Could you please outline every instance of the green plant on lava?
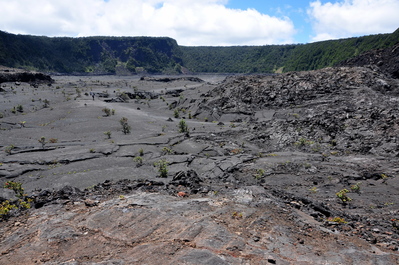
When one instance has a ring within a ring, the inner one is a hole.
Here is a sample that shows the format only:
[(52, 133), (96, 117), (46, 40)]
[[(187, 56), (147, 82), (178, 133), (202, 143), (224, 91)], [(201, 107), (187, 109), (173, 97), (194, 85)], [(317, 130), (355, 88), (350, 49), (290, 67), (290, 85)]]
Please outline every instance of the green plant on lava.
[(23, 111), (23, 106), (21, 105), (17, 105), (16, 109), (17, 111), (22, 113)]
[(28, 195), (24, 193), (24, 188), (22, 188), (22, 184), (18, 182), (8, 181), (2, 186), (7, 189), (13, 190), (15, 194), (19, 199), (15, 201), (11, 202), (9, 200), (3, 201), (0, 205), (0, 218), (4, 218), (8, 216), (10, 212), (14, 209), (28, 209), (32, 206), (29, 204), (34, 201), (26, 196)]
[(344, 189), (340, 190), (340, 191), (336, 193), (336, 196), (344, 203), (348, 202), (352, 200), (351, 198), (347, 196), (347, 193), (350, 191), (346, 189)]
[(138, 168), (139, 167), (143, 165), (143, 158), (141, 156), (137, 156), (133, 158), (133, 160), (136, 164)]
[(144, 156), (144, 149), (142, 148), (139, 149), (139, 154), (140, 156)]
[(17, 209), (18, 207), (16, 205), (12, 204), (7, 200), (5, 201), (3, 201), (0, 205), (0, 217), (4, 217), (8, 215), (9, 212), (13, 209)]
[(43, 108), (48, 108), (50, 103), (51, 102), (47, 99), (44, 99), (43, 104)]
[(180, 114), (179, 116), (179, 111), (180, 110), (176, 109), (174, 111), (174, 116), (175, 118), (179, 118)]
[(49, 143), (45, 140), (47, 139), (43, 136), (39, 139), (38, 138), (38, 142), (42, 145), (42, 149), (44, 149), (46, 144)]
[(159, 175), (159, 177), (163, 178), (167, 178), (168, 170), (168, 166), (169, 162), (164, 159), (162, 159), (157, 162), (154, 163), (154, 167), (155, 165), (158, 169)]
[(120, 123), (122, 126), (122, 131), (125, 135), (130, 133), (131, 131), (131, 126), (129, 125), (127, 121), (129, 120), (125, 117), (122, 117), (120, 121)]
[(15, 147), (14, 145), (9, 145), (11, 146), (7, 146), (5, 149), (5, 152), (9, 155), (13, 154), (12, 153), (12, 150), (16, 148)]
[(350, 190), (351, 188), (351, 191), (358, 193), (360, 192), (360, 186), (361, 182), (358, 182), (358, 183), (351, 185)]
[(237, 219), (242, 219), (243, 217), (243, 213), (240, 213), (235, 211), (235, 212), (232, 213), (232, 218)]
[(27, 194), (24, 194), (24, 188), (22, 188), (22, 183), (10, 181), (7, 181), (4, 185), (3, 187), (7, 189), (13, 190), (18, 198), (21, 198), (25, 196)]
[(345, 224), (347, 223), (344, 218), (340, 217), (330, 217), (326, 220), (329, 222), (333, 222), (341, 224)]
[(265, 175), (265, 170), (263, 169), (257, 169), (256, 173), (254, 175), (255, 179), (259, 180), (260, 179), (264, 177)]
[(104, 112), (106, 117), (110, 116), (111, 114), (111, 109), (110, 109), (106, 107), (102, 109), (102, 112)]
[(162, 154), (166, 155), (167, 154), (173, 154), (174, 152), (171, 148), (167, 147), (163, 147), (162, 150)]
[(184, 119), (181, 119), (178, 125), (178, 130), (180, 133), (184, 133), (188, 134), (189, 133), (189, 129)]
[(104, 136), (105, 135), (109, 138), (107, 139), (111, 139), (111, 131), (108, 131), (104, 132)]

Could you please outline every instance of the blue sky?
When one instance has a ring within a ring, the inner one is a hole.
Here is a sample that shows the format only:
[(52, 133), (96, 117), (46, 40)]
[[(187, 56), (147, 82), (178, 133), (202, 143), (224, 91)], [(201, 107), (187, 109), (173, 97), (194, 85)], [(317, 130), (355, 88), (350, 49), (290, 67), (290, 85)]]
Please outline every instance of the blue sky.
[(69, 36), (74, 37), (93, 36), (167, 36), (176, 39), (180, 45), (193, 46), (205, 46), (258, 45), (302, 43), (383, 33), (391, 33), (399, 27), (399, 0), (281, 0), (277, 1), (259, 0), (86, 0), (0, 0), (2, 13), (0, 17), (0, 29), (11, 33), (50, 36)]
[[(249, 0), (245, 1), (235, 0), (230, 0), (226, 6), (230, 8), (235, 8), (244, 9), (251, 8), (255, 9), (264, 14), (268, 14), (273, 16), (282, 17), (287, 17), (291, 19), (294, 24), (296, 28), (297, 33), (295, 37), (295, 43), (305, 43), (309, 42), (309, 37), (312, 31), (310, 22), (306, 12), (309, 7), (309, 3), (312, 1), (304, 0), (285, 0), (273, 1)], [(329, 2), (327, 1), (320, 1), (323, 2)]]

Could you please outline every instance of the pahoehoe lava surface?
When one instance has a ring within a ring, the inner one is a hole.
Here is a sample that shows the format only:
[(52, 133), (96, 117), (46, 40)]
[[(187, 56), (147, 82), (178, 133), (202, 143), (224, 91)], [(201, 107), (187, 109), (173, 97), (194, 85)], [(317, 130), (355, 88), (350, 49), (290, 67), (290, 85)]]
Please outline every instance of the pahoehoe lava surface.
[[(21, 182), (26, 192), (34, 201), (30, 210), (14, 212), (0, 223), (0, 264), (398, 264), (399, 214), (398, 146), (399, 112), (399, 84), (393, 71), (365, 64), (349, 67), (343, 66), (307, 72), (294, 72), (278, 75), (220, 76), (209, 75), (186, 78), (176, 77), (56, 76), (51, 86), (43, 84), (33, 87), (26, 83), (4, 82), (1, 86), (0, 100), (3, 117), (0, 121), (1, 149), (13, 146), (10, 152), (1, 152), (0, 176), (3, 183), (9, 180)], [(2, 201), (18, 199), (5, 188), (0, 195)], [(132, 130), (124, 135), (120, 122), (124, 116)], [(346, 189), (349, 200), (341, 200), (336, 194)], [(162, 170), (158, 165), (166, 163), (166, 178), (161, 178)], [(179, 126), (183, 118), (189, 132), (182, 132)], [(388, 64), (394, 59), (384, 60), (383, 51), (378, 60)], [(22, 111), (10, 111), (17, 105), (24, 106)], [(38, 141), (43, 135), (47, 141), (43, 146)]]

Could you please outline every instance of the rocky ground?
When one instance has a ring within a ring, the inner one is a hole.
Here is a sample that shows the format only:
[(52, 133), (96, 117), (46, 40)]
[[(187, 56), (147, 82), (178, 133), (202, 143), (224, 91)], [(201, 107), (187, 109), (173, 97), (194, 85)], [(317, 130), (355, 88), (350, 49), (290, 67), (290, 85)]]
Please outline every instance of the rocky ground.
[[(0, 223), (0, 264), (398, 264), (399, 190), (398, 168), (399, 83), (393, 76), (373, 66), (329, 68), (310, 72), (297, 72), (278, 75), (171, 77), (53, 76), (55, 83), (33, 85), (23, 82), (8, 82), (1, 84), (0, 130), (1, 140), (0, 170), (1, 184), (10, 181), (21, 182), (26, 192), (33, 200), (31, 209), (13, 212)], [(0, 196), (11, 201), (17, 199), (9, 189), (2, 189)], [(126, 117), (131, 133), (123, 134), (120, 120)], [(178, 131), (183, 118), (189, 132)]]

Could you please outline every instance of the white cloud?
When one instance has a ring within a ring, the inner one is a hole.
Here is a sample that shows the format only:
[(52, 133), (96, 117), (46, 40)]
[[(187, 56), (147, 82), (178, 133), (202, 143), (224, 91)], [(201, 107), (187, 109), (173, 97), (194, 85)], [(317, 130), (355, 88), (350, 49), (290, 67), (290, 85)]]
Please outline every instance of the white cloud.
[(399, 26), (399, 0), (345, 0), (334, 3), (328, 2), (323, 4), (318, 0), (310, 3), (310, 8), (308, 14), (312, 20), (313, 29), (316, 34), (313, 38), (313, 41), (317, 41), (329, 39), (333, 39), (364, 35), (382, 33), (390, 33), (396, 30)]
[(55, 36), (94, 36), (98, 35), (109, 36), (166, 36), (174, 38), (182, 45), (259, 45), (285, 43), (292, 43), (295, 32), (294, 25), (290, 19), (270, 16), (252, 9), (244, 10), (226, 8), (227, 0), (90, 0), (34, 0), (0, 0), (2, 11), (0, 18), (0, 29), (14, 33)]

